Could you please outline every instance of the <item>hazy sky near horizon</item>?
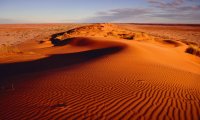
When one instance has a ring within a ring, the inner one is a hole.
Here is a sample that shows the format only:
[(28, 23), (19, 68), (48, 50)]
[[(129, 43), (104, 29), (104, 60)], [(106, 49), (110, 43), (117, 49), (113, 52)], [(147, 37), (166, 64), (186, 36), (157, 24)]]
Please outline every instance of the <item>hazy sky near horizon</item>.
[(15, 23), (66, 23), (79, 22), (83, 23), (110, 22), (121, 22), (144, 23), (200, 23), (200, 0), (0, 0), (0, 24)]

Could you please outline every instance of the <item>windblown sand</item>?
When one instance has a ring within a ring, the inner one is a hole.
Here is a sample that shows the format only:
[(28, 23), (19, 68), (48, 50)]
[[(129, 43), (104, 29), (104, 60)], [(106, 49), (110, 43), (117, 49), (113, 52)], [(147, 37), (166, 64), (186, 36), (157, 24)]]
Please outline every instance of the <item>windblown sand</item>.
[(186, 42), (192, 42), (199, 45), (200, 47), (200, 27), (199, 23), (198, 25), (175, 25), (177, 24), (172, 25), (168, 24), (162, 25), (156, 24), (158, 25), (148, 24), (119, 24), (122, 26), (127, 28), (131, 30), (143, 32), (156, 36), (158, 36), (165, 39), (172, 39), (181, 41)]
[(6, 56), (0, 58), (1, 85), (0, 98), (0, 119), (4, 120), (43, 119), (99, 119), (128, 119), (132, 120), (137, 119), (147, 119), (154, 120), (159, 119), (196, 120), (200, 119), (200, 58), (196, 56), (185, 53), (185, 49), (187, 45), (179, 41), (166, 41), (161, 38), (156, 38), (143, 32), (134, 32), (119, 26), (111, 24), (93, 24), (95, 25), (86, 26), (78, 28), (65, 32), (52, 35), (50, 39), (46, 39), (39, 42), (28, 41), (18, 46), (22, 52)]

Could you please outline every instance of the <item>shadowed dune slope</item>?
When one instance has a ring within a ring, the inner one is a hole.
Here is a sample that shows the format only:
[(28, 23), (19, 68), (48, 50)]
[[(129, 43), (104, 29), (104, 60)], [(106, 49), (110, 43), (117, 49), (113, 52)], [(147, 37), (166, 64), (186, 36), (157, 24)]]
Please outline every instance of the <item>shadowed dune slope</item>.
[(28, 61), (22, 62), (12, 63), (0, 64), (0, 70), (1, 76), (0, 74), (1, 79), (1, 83), (5, 83), (3, 82), (9, 83), (13, 81), (8, 81), (8, 78), (11, 77), (20, 76), (18, 75), (36, 72), (40, 72), (58, 68), (67, 67), (74, 65), (83, 63), (99, 57), (115, 53), (125, 48), (125, 44), (121, 43), (112, 42), (106, 41), (95, 41), (88, 38), (71, 38), (54, 43), (56, 47), (57, 46), (62, 46), (66, 44), (67, 43), (72, 45), (73, 46), (90, 46), (92, 45), (96, 47), (95, 49), (88, 50), (77, 52), (72, 53), (60, 54), (51, 55), (47, 57), (32, 61)]
[[(200, 65), (200, 59), (196, 57), (181, 53), (175, 50), (171, 47), (158, 46), (152, 43), (119, 39), (100, 37), (101, 38), (91, 37), (80, 37), (82, 38), (63, 39), (64, 41), (71, 40), (63, 46), (56, 46), (51, 48), (47, 48), (45, 52), (55, 50), (55, 53), (45, 58), (26, 62), (2, 64), (0, 66), (1, 77), (5, 80), (14, 82), (11, 90), (8, 83), (8, 88), (1, 90), (0, 95), (0, 117), (2, 120), (15, 119), (19, 120), (24, 119), (39, 119), (43, 120), (50, 119), (113, 119), (125, 119), (136, 120), (141, 119), (158, 120), (162, 119), (189, 120), (198, 120), (200, 117), (200, 75), (199, 71)], [(79, 52), (74, 52), (63, 54), (54, 54), (65, 51), (76, 51), (78, 48)]]

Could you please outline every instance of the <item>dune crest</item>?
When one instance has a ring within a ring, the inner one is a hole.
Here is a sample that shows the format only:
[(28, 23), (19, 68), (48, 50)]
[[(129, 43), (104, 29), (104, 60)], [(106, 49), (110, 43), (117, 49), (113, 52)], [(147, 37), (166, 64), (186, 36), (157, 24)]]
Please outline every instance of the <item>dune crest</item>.
[[(94, 24), (73, 29), (65, 32), (54, 34), (48, 39), (41, 43), (32, 42), (22, 45), (25, 46), (29, 44), (30, 48), (25, 50), (23, 54), (14, 58), (15, 62), (4, 63), (0, 64), (1, 81), (0, 102), (0, 118), (3, 120), (20, 119), (39, 119), (43, 120), (50, 119), (112, 119), (125, 119), (136, 120), (140, 119), (155, 120), (165, 119), (184, 120), (198, 120), (200, 117), (200, 84), (199, 80), (200, 76), (200, 58), (186, 54), (183, 50), (186, 46), (180, 42), (168, 40), (161, 41), (145, 33), (133, 31), (120, 27), (114, 24)], [(28, 59), (24, 58), (27, 51), (34, 53), (29, 55)]]
[(63, 39), (77, 37), (99, 37), (114, 38), (131, 40), (135, 40), (145, 36), (144, 33), (138, 32), (134, 32), (124, 28), (116, 25), (114, 24), (95, 24), (93, 25), (85, 26), (73, 29), (68, 31), (62, 35), (58, 35), (57, 38), (62, 40)]

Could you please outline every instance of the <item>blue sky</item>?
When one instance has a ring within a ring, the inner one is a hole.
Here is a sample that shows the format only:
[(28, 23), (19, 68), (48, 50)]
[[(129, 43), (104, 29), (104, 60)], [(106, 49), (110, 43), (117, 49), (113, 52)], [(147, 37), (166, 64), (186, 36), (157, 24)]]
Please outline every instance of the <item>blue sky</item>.
[(91, 22), (89, 23), (102, 22), (120, 22), (124, 23), (128, 22), (137, 23), (200, 23), (200, 0), (0, 0), (0, 24), (15, 23), (63, 23), (82, 22), (86, 23)]

